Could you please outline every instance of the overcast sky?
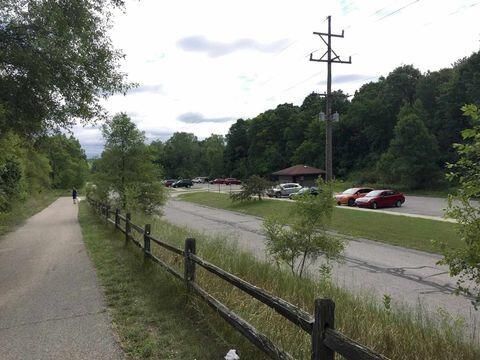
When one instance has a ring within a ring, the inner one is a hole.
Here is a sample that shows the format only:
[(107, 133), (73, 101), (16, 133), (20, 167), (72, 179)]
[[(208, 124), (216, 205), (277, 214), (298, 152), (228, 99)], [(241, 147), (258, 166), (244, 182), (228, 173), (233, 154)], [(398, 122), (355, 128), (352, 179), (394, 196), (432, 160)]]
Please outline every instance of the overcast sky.
[[(327, 15), (332, 15), (332, 32), (339, 33), (345, 29), (345, 38), (333, 38), (333, 49), (345, 60), (352, 55), (352, 65), (340, 64), (333, 65), (333, 88), (353, 94), (362, 84), (376, 79), (403, 64), (412, 64), (423, 72), (447, 67), (457, 60), (480, 49), (480, 1), (470, 0), (362, 0), (319, 0), (313, 1), (255, 0), (230, 1), (220, 0), (183, 0), (169, 1), (147, 0), (127, 0), (126, 12), (115, 15), (112, 36), (114, 46), (127, 54), (121, 69), (139, 86), (125, 95), (116, 95), (105, 101), (105, 106), (111, 114), (126, 111), (150, 140), (157, 139), (166, 140), (176, 131), (192, 132), (201, 139), (213, 134), (225, 134), (237, 118), (249, 118), (283, 103), (300, 104), (309, 93), (326, 91), (326, 64), (307, 61), (312, 51), (317, 58), (325, 52), (322, 40), (311, 32), (327, 32)], [(94, 127), (75, 127), (74, 132), (90, 157), (101, 153), (103, 147), (100, 131)]]

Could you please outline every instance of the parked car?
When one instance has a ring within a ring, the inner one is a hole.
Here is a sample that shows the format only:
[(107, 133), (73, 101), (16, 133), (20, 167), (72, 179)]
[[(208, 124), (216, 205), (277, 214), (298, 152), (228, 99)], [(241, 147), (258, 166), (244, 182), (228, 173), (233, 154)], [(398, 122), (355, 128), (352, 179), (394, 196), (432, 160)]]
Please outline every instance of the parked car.
[(207, 183), (208, 181), (208, 177), (197, 177), (191, 180), (193, 181), (191, 182), (196, 183)]
[(210, 181), (210, 184), (225, 184), (225, 179), (221, 178), (217, 178), (215, 179)]
[(224, 181), (225, 185), (240, 185), (241, 183), (241, 181), (235, 178), (225, 178)]
[(177, 179), (169, 179), (164, 181), (164, 185), (167, 187), (171, 187), (174, 183), (178, 181)]
[(366, 207), (370, 208), (375, 209), (382, 207), (394, 207), (392, 206), (400, 207), (405, 202), (405, 198), (403, 194), (397, 191), (391, 190), (375, 190), (370, 192), (364, 196), (355, 200), (355, 204), (360, 207)]
[(306, 194), (314, 196), (317, 196), (319, 193), (319, 191), (317, 187), (303, 187), (298, 191), (289, 195), (289, 198), (293, 200), (294, 199)]
[(290, 194), (298, 192), (302, 187), (300, 184), (296, 183), (283, 183), (285, 184), (280, 184), (274, 187), (267, 192), (268, 197), (277, 197), (277, 198), (285, 196), (289, 196)]
[(182, 179), (180, 180), (179, 180), (172, 185), (173, 188), (178, 188), (182, 187), (189, 188), (192, 186), (193, 186), (193, 182), (189, 179)]
[(338, 205), (344, 205), (353, 206), (355, 205), (355, 201), (356, 199), (364, 196), (368, 193), (374, 190), (370, 188), (357, 187), (359, 188), (350, 188), (346, 190), (340, 194), (335, 195), (335, 198)]

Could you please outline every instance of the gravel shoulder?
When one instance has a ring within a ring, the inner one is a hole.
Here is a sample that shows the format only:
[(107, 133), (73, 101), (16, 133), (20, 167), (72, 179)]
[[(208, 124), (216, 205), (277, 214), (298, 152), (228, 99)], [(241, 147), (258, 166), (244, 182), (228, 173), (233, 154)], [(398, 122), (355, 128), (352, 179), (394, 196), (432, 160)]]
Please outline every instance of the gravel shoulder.
[(60, 198), (48, 207), (28, 220), (22, 227), (0, 239), (0, 359), (123, 359), (124, 355), (115, 338), (106, 310), (101, 290), (98, 285), (94, 269), (87, 255), (77, 217), (78, 207), (72, 204), (71, 198)]

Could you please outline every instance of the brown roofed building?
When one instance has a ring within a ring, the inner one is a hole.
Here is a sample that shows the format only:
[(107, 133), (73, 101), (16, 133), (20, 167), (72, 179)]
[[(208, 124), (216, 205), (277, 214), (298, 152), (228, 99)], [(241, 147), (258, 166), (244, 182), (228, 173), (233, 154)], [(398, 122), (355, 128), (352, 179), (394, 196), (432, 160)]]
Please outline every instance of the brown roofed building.
[(272, 173), (272, 176), (276, 178), (280, 183), (285, 183), (289, 182), (298, 183), (304, 186), (314, 186), (319, 176), (325, 177), (325, 171), (317, 168), (305, 165), (296, 165), (291, 167)]

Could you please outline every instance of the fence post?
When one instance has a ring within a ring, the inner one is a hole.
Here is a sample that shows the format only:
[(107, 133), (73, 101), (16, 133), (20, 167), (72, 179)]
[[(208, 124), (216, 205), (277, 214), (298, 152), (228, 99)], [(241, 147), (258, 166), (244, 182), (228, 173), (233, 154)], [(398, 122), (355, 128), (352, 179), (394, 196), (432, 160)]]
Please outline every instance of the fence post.
[(327, 328), (334, 329), (334, 317), (335, 303), (330, 299), (315, 299), (315, 306), (314, 323), (312, 331), (312, 360), (334, 360), (335, 356), (334, 351), (328, 348), (323, 342), (325, 338), (325, 329)]
[(118, 229), (119, 225), (119, 216), (120, 210), (117, 208), (116, 207), (115, 214), (115, 229)]
[(125, 242), (127, 243), (129, 239), (130, 233), (130, 227), (131, 213), (126, 213), (125, 230)]
[(187, 238), (185, 241), (184, 254), (185, 258), (184, 269), (184, 278), (186, 282), (187, 286), (187, 288), (189, 287), (189, 283), (195, 281), (195, 271), (196, 265), (194, 261), (193, 261), (189, 258), (189, 254), (196, 254), (196, 242), (194, 238)]
[(149, 256), (151, 252), (150, 237), (151, 230), (151, 226), (150, 224), (146, 224), (144, 230), (144, 255), (145, 257)]

